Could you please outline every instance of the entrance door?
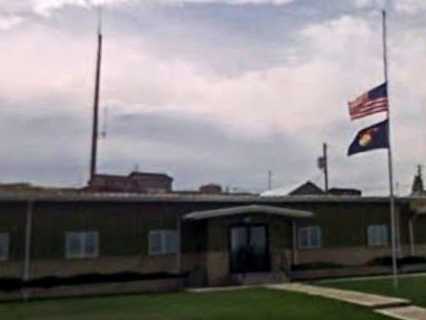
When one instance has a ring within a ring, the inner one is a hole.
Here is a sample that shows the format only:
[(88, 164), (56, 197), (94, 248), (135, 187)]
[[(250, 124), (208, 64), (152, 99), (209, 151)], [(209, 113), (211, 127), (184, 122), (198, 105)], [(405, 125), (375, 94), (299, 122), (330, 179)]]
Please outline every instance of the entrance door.
[(267, 232), (267, 227), (264, 225), (252, 225), (242, 225), (231, 227), (230, 231), (231, 267), (231, 272), (234, 273), (261, 272), (269, 271), (270, 267), (269, 250)]

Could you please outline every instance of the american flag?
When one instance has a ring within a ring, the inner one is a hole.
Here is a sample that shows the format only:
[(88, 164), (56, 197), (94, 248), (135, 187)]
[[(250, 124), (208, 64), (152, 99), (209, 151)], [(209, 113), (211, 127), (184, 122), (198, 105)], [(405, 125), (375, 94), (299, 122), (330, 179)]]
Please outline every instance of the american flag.
[(354, 100), (348, 103), (351, 120), (354, 120), (362, 118), (366, 116), (381, 112), (388, 112), (388, 103), (387, 84), (386, 82), (365, 93)]

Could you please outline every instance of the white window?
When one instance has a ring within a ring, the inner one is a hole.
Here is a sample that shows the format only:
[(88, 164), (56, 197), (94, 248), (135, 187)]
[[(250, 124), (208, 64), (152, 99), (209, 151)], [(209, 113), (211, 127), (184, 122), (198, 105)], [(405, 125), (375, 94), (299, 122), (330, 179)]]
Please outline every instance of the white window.
[(299, 228), (298, 234), (299, 244), (299, 248), (304, 249), (320, 248), (321, 246), (321, 230), (319, 226), (308, 226), (310, 227), (305, 227)]
[(175, 254), (177, 251), (177, 232), (173, 230), (156, 230), (149, 232), (149, 255), (156, 255)]
[(386, 246), (388, 243), (388, 229), (387, 225), (369, 225), (367, 229), (368, 242), (368, 246)]
[(88, 232), (66, 232), (65, 247), (66, 245), (66, 258), (94, 258), (98, 256), (98, 232), (94, 231), (90, 231)]
[(9, 259), (9, 252), (10, 238), (9, 233), (0, 233), (0, 261), (5, 261)]

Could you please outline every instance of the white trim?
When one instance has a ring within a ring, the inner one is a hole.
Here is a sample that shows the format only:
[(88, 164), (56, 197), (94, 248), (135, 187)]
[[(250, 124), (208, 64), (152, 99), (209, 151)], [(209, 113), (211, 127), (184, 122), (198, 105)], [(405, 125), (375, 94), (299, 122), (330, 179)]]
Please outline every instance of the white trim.
[(299, 210), (267, 205), (248, 205), (244, 206), (237, 206), (219, 209), (198, 211), (192, 212), (184, 215), (183, 220), (199, 220), (220, 217), (224, 217), (242, 214), (261, 213), (282, 216), (292, 218), (310, 218), (314, 216), (313, 212)]

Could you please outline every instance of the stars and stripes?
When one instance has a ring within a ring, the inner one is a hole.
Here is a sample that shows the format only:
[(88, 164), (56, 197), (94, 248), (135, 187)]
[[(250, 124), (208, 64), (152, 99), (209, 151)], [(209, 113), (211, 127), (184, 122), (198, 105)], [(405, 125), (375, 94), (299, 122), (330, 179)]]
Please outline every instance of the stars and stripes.
[(388, 111), (388, 103), (387, 84), (386, 82), (375, 88), (365, 93), (354, 100), (348, 103), (349, 107), (349, 113), (352, 121), (353, 120), (359, 119), (376, 113)]

